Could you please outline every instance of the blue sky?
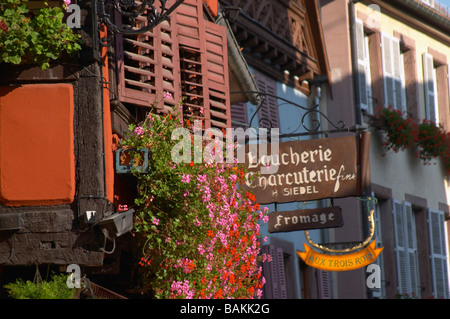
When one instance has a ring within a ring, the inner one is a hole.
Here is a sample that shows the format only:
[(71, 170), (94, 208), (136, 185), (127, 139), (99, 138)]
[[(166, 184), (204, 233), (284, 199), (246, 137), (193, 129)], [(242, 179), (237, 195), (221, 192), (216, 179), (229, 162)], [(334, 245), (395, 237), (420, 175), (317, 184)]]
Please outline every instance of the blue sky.
[(437, 0), (438, 2), (442, 4), (448, 6), (446, 7), (450, 7), (450, 0)]

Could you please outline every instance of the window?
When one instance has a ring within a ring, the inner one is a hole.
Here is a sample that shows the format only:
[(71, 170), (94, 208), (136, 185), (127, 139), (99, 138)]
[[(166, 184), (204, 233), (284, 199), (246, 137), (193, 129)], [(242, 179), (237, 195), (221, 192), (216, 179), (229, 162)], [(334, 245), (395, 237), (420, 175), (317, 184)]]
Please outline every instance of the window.
[(417, 297), (420, 297), (420, 293), (418, 261), (417, 236), (414, 214), (411, 203), (393, 200), (393, 217), (395, 244), (395, 250), (397, 267), (398, 289), (398, 294), (413, 294)]
[[(154, 101), (162, 101), (157, 106), (157, 112), (167, 113), (174, 109), (181, 98), (181, 92), (185, 97), (182, 116), (204, 120), (205, 128), (226, 128), (231, 126), (227, 50), (226, 28), (203, 19), (203, 2), (199, 0), (186, 0), (171, 17), (170, 21), (165, 21), (152, 30), (140, 35), (117, 35), (116, 42), (117, 72), (117, 84), (119, 101), (143, 107), (150, 107)], [(173, 98), (166, 98), (162, 95), (163, 91), (171, 93)], [(137, 18), (138, 23), (143, 18)]]
[(433, 293), (435, 298), (449, 298), (449, 287), (448, 278), (446, 244), (446, 238), (444, 226), (445, 226), (445, 221), (444, 212), (435, 210), (429, 209), (428, 214), (428, 219), (430, 243), (432, 273), (433, 285)]
[(372, 93), (371, 84), (370, 64), (369, 49), (369, 39), (368, 35), (364, 32), (364, 28), (363, 24), (361, 20), (356, 19), (355, 23), (356, 29), (356, 35), (357, 57), (358, 61), (357, 78), (357, 88), (358, 92), (357, 97), (357, 102), (360, 109), (364, 109), (370, 113), (373, 113)]
[(438, 124), (439, 115), (438, 112), (437, 89), (437, 83), (436, 70), (433, 58), (433, 56), (427, 53), (423, 53), (423, 69), (424, 81), (425, 113), (426, 119), (434, 122)]
[(389, 106), (406, 114), (406, 100), (404, 66), (403, 56), (401, 52), (399, 40), (387, 34), (382, 34), (382, 45), (383, 75), (384, 97), (385, 107)]

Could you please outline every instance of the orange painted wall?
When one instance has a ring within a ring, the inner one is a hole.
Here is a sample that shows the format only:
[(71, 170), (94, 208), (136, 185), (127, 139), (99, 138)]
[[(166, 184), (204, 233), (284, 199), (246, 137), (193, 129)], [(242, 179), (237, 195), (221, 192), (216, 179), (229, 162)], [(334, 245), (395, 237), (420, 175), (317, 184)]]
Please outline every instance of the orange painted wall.
[(218, 12), (218, 0), (203, 0), (207, 5), (209, 9), (214, 16), (217, 16)]
[(11, 206), (34, 205), (50, 205), (68, 203), (73, 202), (75, 191), (74, 146), (73, 125), (74, 102), (73, 87), (69, 84), (30, 84), (21, 86), (5, 87), (0, 87), (0, 203)]
[[(103, 88), (103, 108), (104, 134), (105, 168), (106, 194), (107, 198), (110, 202), (114, 202), (114, 157), (112, 129), (111, 116), (110, 92), (105, 85)], [(107, 83), (109, 82), (108, 60), (107, 47), (102, 47), (102, 64), (104, 81)], [(105, 25), (101, 25), (100, 34), (101, 37), (107, 37), (107, 31)]]

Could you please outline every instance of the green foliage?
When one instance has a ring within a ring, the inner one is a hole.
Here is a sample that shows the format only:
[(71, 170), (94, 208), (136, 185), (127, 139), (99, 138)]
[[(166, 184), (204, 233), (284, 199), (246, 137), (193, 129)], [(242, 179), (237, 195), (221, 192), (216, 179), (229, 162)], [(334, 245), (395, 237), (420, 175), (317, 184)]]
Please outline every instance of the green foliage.
[(74, 294), (74, 290), (67, 287), (66, 281), (68, 276), (67, 274), (53, 275), (51, 281), (42, 281), (35, 283), (21, 279), (16, 280), (16, 282), (5, 285), (5, 287), (8, 291), (10, 297), (16, 299), (72, 299)]
[(397, 152), (401, 150), (416, 148), (415, 156), (421, 160), (427, 165), (439, 158), (441, 159), (447, 176), (450, 176), (450, 144), (449, 133), (445, 132), (444, 128), (431, 121), (424, 120), (419, 124), (414, 123), (410, 118), (404, 117), (400, 111), (388, 107), (381, 110), (377, 116), (380, 121), (382, 127), (386, 133), (386, 140), (384, 144), (385, 149)]
[(396, 152), (409, 148), (413, 146), (417, 139), (417, 125), (409, 118), (405, 118), (401, 112), (394, 109), (390, 108), (383, 108), (380, 112), (378, 116), (382, 122), (387, 136), (387, 140), (384, 145), (387, 150), (392, 150)]
[[(148, 114), (144, 122), (137, 125), (129, 125), (130, 134), (121, 144), (124, 150), (128, 150), (137, 165), (132, 170), (138, 180), (138, 197), (134, 200), (137, 207), (135, 222), (135, 235), (139, 242), (142, 257), (138, 263), (143, 279), (143, 285), (154, 292), (157, 298), (252, 298), (261, 296), (264, 282), (261, 266), (258, 262), (269, 258), (263, 255), (259, 256), (260, 251), (259, 232), (260, 222), (266, 222), (267, 209), (262, 209), (254, 202), (255, 197), (240, 186), (245, 174), (242, 164), (227, 163), (223, 161), (208, 161), (203, 157), (201, 161), (195, 161), (195, 152), (199, 151), (206, 155), (215, 155), (222, 156), (222, 150), (216, 149), (206, 152), (206, 145), (215, 144), (215, 139), (204, 141), (197, 145), (192, 133), (195, 129), (189, 119), (184, 119), (175, 112), (171, 115)], [(142, 172), (139, 168), (139, 149), (148, 148), (150, 156), (148, 172)], [(180, 162), (174, 159), (177, 155), (181, 155), (177, 148), (183, 141), (187, 143), (186, 149), (195, 150)], [(175, 137), (178, 131), (184, 133), (182, 141)]]
[(43, 69), (48, 69), (51, 61), (59, 59), (64, 52), (73, 57), (81, 48), (80, 43), (80, 36), (74, 33), (63, 21), (64, 13), (60, 7), (46, 7), (31, 12), (27, 7), (28, 0), (4, 0), (0, 6), (0, 62), (15, 64), (36, 64)]
[(447, 134), (441, 126), (439, 126), (432, 122), (424, 120), (421, 124), (418, 125), (418, 142), (419, 150), (417, 156), (424, 161), (428, 162), (433, 159), (446, 155), (447, 143), (446, 144)]

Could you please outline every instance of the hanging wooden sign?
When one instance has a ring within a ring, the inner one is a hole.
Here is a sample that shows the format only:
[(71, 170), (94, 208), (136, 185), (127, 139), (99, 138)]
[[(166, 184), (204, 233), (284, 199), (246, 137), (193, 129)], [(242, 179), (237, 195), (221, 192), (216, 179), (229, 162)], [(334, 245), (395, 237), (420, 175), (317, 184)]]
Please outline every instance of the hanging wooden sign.
[(281, 232), (286, 232), (304, 230), (330, 228), (341, 227), (343, 224), (342, 209), (339, 207), (330, 207), (326, 208), (321, 208), (305, 210), (274, 212), (269, 215), (268, 226), (268, 230), (270, 233)]
[(328, 198), (336, 198), (362, 195), (370, 183), (369, 160), (369, 153), (370, 133), (364, 131), (360, 137), (352, 136), (333, 138), (312, 139), (308, 140), (284, 142), (276, 145), (277, 149), (271, 144), (266, 145), (268, 150), (262, 154), (255, 153), (255, 148), (247, 145), (245, 162), (248, 171), (243, 186), (251, 190), (259, 204), (295, 202), (296, 201), (307, 201)]
[(358, 269), (367, 266), (375, 261), (383, 250), (385, 248), (376, 248), (376, 241), (374, 240), (363, 249), (349, 254), (333, 255), (319, 253), (315, 251), (310, 247), (304, 243), (305, 252), (296, 252), (308, 266), (327, 271), (348, 271)]

